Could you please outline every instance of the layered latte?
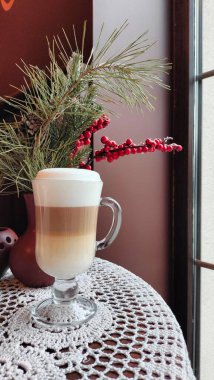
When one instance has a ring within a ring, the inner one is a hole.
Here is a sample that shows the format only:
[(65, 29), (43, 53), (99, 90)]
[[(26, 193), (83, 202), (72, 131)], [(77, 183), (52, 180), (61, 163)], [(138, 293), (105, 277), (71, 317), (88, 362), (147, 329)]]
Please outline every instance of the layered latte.
[[(41, 177), (33, 181), (34, 194), (36, 214), (36, 255), (37, 263), (43, 271), (57, 278), (64, 279), (71, 278), (87, 270), (90, 266), (94, 257), (96, 248), (96, 238), (97, 218), (102, 186), (102, 181), (98, 177), (83, 170), (81, 178), (75, 178), (75, 169), (60, 169), (59, 178), (57, 172), (52, 169), (39, 172)], [(62, 171), (64, 171), (64, 175), (62, 177)], [(78, 169), (78, 177), (80, 171)]]

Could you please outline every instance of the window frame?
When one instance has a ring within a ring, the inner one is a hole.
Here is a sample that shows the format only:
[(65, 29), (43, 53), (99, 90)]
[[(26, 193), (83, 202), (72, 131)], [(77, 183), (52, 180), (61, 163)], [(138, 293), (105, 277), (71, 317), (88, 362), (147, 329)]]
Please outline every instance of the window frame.
[(194, 186), (192, 173), (198, 172), (199, 168), (194, 165), (193, 156), (194, 148), (194, 120), (195, 86), (194, 82), (195, 68), (194, 43), (194, 32), (195, 0), (173, 0), (172, 5), (172, 60), (173, 64), (172, 83), (172, 117), (171, 115), (172, 134), (176, 142), (182, 145), (184, 149), (181, 155), (173, 158), (171, 167), (172, 183), (171, 189), (172, 209), (171, 220), (172, 220), (171, 261), (171, 306), (181, 327), (188, 346), (190, 357), (194, 364), (194, 347), (195, 325), (193, 322), (193, 317), (195, 309), (195, 293), (197, 270), (193, 263), (195, 256), (195, 247), (193, 247), (193, 235), (195, 228), (193, 220), (193, 212), (197, 212), (197, 193), (193, 198), (193, 188)]
[(202, 0), (173, 0), (172, 11), (172, 28), (173, 32), (172, 51), (173, 73), (172, 128), (172, 135), (184, 148), (183, 155), (178, 159), (174, 158), (172, 164), (172, 239), (171, 282), (172, 286), (171, 297), (171, 305), (176, 317), (182, 328), (196, 377), (200, 378), (200, 330), (201, 278), (201, 268), (206, 268), (214, 271), (214, 264), (201, 260), (201, 168), (202, 136), (202, 81), (214, 75), (214, 70), (202, 72)]

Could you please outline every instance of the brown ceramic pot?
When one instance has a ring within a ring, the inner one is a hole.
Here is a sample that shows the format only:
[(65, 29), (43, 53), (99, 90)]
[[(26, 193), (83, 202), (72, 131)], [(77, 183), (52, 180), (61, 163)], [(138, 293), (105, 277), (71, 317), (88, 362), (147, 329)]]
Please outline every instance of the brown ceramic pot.
[(33, 194), (25, 194), (24, 198), (26, 206), (28, 221), (28, 225), (27, 229), (23, 235), (19, 239), (10, 252), (9, 262), (10, 268), (15, 277), (24, 284), (30, 287), (43, 287), (48, 286), (53, 284), (54, 278), (48, 275), (41, 270), (37, 264), (35, 256), (35, 208), (34, 203)]

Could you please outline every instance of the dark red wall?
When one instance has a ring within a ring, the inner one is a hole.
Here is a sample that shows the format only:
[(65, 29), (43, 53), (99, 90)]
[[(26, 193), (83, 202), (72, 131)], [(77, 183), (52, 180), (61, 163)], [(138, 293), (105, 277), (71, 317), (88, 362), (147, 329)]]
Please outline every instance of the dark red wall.
[(56, 34), (63, 36), (62, 29), (63, 27), (70, 39), (73, 35), (72, 27), (74, 23), (78, 38), (81, 42), (81, 34), (83, 21), (87, 19), (86, 53), (91, 49), (92, 39), (92, 0), (15, 0), (9, 11), (5, 12), (0, 2), (0, 96), (9, 95), (15, 92), (8, 84), (14, 84), (19, 85), (22, 81), (23, 75), (16, 66), (15, 63), (21, 64), (20, 58), (29, 63), (43, 67), (48, 62), (48, 58), (46, 36), (51, 40), (53, 35)]

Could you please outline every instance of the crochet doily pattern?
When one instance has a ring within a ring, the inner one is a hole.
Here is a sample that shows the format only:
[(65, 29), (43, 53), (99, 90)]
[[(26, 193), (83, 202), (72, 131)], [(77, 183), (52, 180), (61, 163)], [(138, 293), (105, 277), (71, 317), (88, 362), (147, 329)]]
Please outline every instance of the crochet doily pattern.
[(10, 275), (5, 276), (0, 282), (0, 379), (11, 380), (30, 380), (97, 379), (107, 379), (111, 378), (124, 380), (130, 378), (138, 380), (195, 380), (190, 364), (184, 339), (180, 328), (171, 311), (161, 297), (143, 280), (121, 267), (106, 261), (96, 258), (89, 272), (78, 277), (79, 291), (89, 298), (93, 298), (97, 305), (97, 313), (90, 321), (79, 327), (60, 328), (56, 329), (42, 327), (34, 322), (31, 317), (31, 310), (36, 303), (49, 297), (51, 292), (50, 288), (35, 289), (26, 288)]

